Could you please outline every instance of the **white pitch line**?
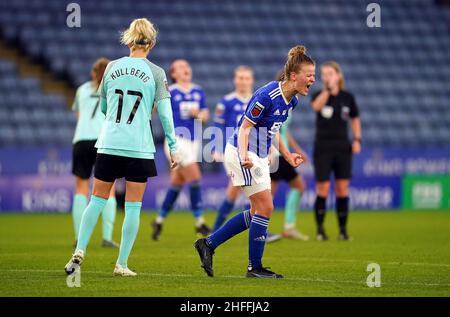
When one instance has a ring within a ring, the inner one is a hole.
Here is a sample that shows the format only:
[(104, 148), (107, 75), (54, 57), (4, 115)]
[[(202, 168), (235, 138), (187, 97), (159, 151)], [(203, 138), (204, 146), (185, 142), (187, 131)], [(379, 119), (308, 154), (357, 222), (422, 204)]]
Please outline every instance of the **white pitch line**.
[[(352, 284), (365, 285), (365, 281), (347, 280), (335, 280), (331, 279), (311, 278), (290, 277), (286, 277), (282, 280), (295, 281), (312, 282), (329, 283), (333, 283), (337, 284), (342, 283)], [(437, 286), (443, 286), (450, 287), (450, 283), (432, 283), (410, 282), (382, 282), (382, 286), (385, 285), (407, 285), (430, 286), (430, 287)], [(143, 273), (138, 273), (138, 275), (147, 276), (171, 277), (192, 278), (198, 278), (198, 275), (178, 274), (152, 273), (145, 272)], [(23, 272), (46, 273), (62, 273), (62, 270), (55, 270), (33, 269), (2, 269), (3, 272)], [(237, 279), (247, 279), (243, 276), (226, 275), (220, 276), (216, 277), (222, 279), (226, 278)], [(82, 271), (82, 273), (87, 274), (95, 274), (108, 275), (107, 273), (100, 271)]]
[[(380, 261), (375, 259), (367, 260), (343, 259), (318, 258), (307, 257), (298, 257), (293, 261), (300, 261), (304, 262), (307, 261), (328, 262), (332, 263), (336, 262), (351, 263), (360, 263), (364, 265), (370, 263), (374, 262), (379, 263), (382, 265), (394, 265), (398, 266), (402, 265), (413, 266), (418, 266), (449, 267), (450, 269), (450, 264), (444, 263), (438, 263), (416, 262), (399, 262), (401, 261), (395, 262), (394, 261), (386, 262)], [(109, 258), (111, 255), (96, 255), (96, 257), (101, 258)], [(12, 253), (15, 255), (25, 255), (29, 256), (29, 253)], [(192, 258), (198, 258), (198, 255), (186, 255), (187, 257)], [(273, 259), (279, 259), (271, 256), (269, 256), (264, 258), (268, 260)]]
[[(351, 259), (336, 259), (318, 258), (314, 258), (305, 257), (301, 258), (297, 258), (297, 260), (306, 261), (329, 262), (337, 262), (360, 263), (368, 263), (377, 262), (376, 259), (368, 260), (367, 261)], [(429, 266), (446, 267), (450, 267), (450, 264), (442, 263), (437, 263), (415, 262), (392, 262), (394, 261), (388, 262), (378, 261), (378, 263), (379, 262), (384, 265), (399, 265), (422, 266)], [(276, 259), (273, 257), (266, 257), (266, 259), (270, 259), (271, 258)]]

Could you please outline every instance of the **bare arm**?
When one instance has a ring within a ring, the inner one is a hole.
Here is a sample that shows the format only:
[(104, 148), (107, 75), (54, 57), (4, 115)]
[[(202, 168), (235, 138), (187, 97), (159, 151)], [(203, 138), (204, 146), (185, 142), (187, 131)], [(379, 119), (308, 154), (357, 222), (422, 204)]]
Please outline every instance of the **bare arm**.
[(305, 162), (309, 160), (306, 154), (297, 142), (290, 132), (287, 133), (288, 143), (289, 147), (294, 150), (294, 152), (301, 154)]
[(355, 154), (359, 154), (361, 151), (361, 122), (359, 117), (356, 117), (351, 119), (351, 126), (353, 138), (352, 147), (352, 152)]
[(197, 119), (199, 119), (204, 123), (206, 123), (209, 119), (209, 111), (208, 109), (205, 109), (201, 110), (197, 116)]
[(274, 144), (276, 149), (277, 148), (280, 154), (287, 160), (288, 160), (288, 158), (291, 154), (289, 150), (284, 143), (281, 137), (279, 132), (275, 135), (274, 140)]
[(291, 133), (289, 132), (287, 132), (288, 146), (294, 150), (295, 152), (299, 153), (303, 153), (302, 149), (293, 137)]
[(329, 94), (328, 90), (325, 89), (320, 92), (320, 93), (311, 103), (311, 105), (314, 111), (319, 112), (325, 105), (330, 96), (330, 92)]
[(206, 109), (198, 110), (200, 109), (192, 109), (191, 111), (191, 115), (193, 118), (201, 120), (204, 124), (205, 123), (209, 120), (209, 111), (206, 107)]
[(246, 119), (244, 119), (238, 133), (238, 149), (241, 162), (242, 166), (245, 168), (251, 168), (254, 164), (249, 160), (248, 155), (249, 134), (254, 125), (253, 123)]

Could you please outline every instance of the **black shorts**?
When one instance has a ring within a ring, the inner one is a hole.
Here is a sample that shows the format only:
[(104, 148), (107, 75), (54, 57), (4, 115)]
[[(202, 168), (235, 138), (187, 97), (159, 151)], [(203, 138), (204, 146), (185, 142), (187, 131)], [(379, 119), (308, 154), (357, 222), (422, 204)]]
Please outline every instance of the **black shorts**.
[(314, 160), (314, 169), (316, 181), (329, 181), (331, 173), (333, 172), (336, 179), (350, 179), (352, 175), (352, 155), (351, 144), (347, 143), (342, 144), (324, 143), (316, 143), (314, 146), (314, 152), (313, 156)]
[(143, 183), (147, 182), (147, 178), (157, 176), (157, 172), (155, 163), (153, 159), (144, 159), (104, 154), (98, 153), (96, 159), (94, 177), (102, 181), (109, 182), (114, 182), (116, 179), (124, 177), (127, 181)]
[(96, 139), (91, 141), (79, 141), (73, 145), (72, 162), (72, 173), (77, 176), (83, 179), (89, 179), (92, 173), (93, 168), (96, 160), (97, 150), (95, 147)]
[(274, 172), (270, 174), (271, 180), (275, 181), (279, 181), (282, 180), (286, 182), (290, 182), (298, 176), (298, 174), (294, 167), (287, 162), (282, 156), (279, 156), (279, 164), (278, 169)]

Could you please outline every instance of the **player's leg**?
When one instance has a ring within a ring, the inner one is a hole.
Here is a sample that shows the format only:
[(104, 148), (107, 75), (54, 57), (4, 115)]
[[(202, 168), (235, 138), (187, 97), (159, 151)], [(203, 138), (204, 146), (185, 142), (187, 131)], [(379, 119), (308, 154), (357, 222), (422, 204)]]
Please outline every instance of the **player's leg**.
[(229, 219), (226, 223), (213, 233), (206, 239), (208, 245), (214, 250), (219, 246), (232, 237), (241, 232), (245, 230), (249, 227), (252, 217), (251, 213), (252, 207), (251, 208), (242, 212), (237, 214)]
[[(180, 159), (179, 165), (174, 169), (170, 169), (170, 187), (167, 192), (162, 204), (158, 212), (156, 219), (152, 221), (151, 225), (152, 227), (152, 233), (151, 238), (155, 241), (157, 241), (162, 231), (163, 224), (165, 220), (172, 208), (178, 197), (183, 185), (185, 184), (185, 180), (181, 172), (182, 169), (186, 160), (186, 156), (184, 154)], [(181, 138), (177, 138), (177, 145), (178, 143), (180, 153), (188, 153), (192, 150), (188, 148), (187, 149), (185, 140)], [(165, 155), (170, 163), (170, 156), (168, 143), (165, 140), (164, 147), (164, 151)]]
[(88, 203), (89, 189), (89, 181), (96, 158), (96, 154), (95, 141), (79, 141), (73, 145), (72, 160), (72, 172), (75, 177), (75, 193), (73, 198), (72, 211), (73, 223), (74, 225), (75, 241), (77, 240), (82, 216), (85, 209)]
[(297, 221), (297, 211), (300, 205), (301, 197), (305, 189), (305, 183), (302, 177), (297, 174), (297, 176), (289, 182), (290, 189), (288, 193), (286, 202), (285, 211), (284, 227), (283, 236), (288, 238), (292, 238), (297, 240), (301, 240), (305, 241), (309, 239), (308, 235), (305, 235), (296, 229)]
[(175, 202), (178, 197), (183, 185), (186, 182), (181, 171), (183, 167), (180, 166), (170, 171), (171, 186), (167, 192), (160, 209), (159, 209), (157, 218), (152, 222), (152, 236), (151, 236), (154, 241), (157, 241), (162, 231), (163, 224), (171, 209), (172, 209)]
[(336, 196), (336, 211), (338, 219), (340, 233), (339, 236), (339, 240), (345, 241), (350, 239), (347, 232), (347, 221), (349, 210), (349, 181), (351, 177), (352, 167), (352, 156), (351, 147), (349, 146), (347, 150), (343, 150), (338, 152), (336, 157), (335, 174), (336, 184), (335, 188)]
[[(249, 264), (246, 277), (257, 278), (282, 278), (283, 276), (264, 268), (262, 264), (262, 260), (267, 236), (267, 230), (273, 210), (273, 201), (269, 186), (268, 184), (267, 189), (260, 191), (258, 188), (255, 193), (251, 193), (247, 192), (252, 206), (255, 210), (249, 226)], [(257, 185), (253, 187), (258, 187)]]
[(218, 213), (213, 230), (213, 232), (217, 231), (223, 224), (232, 210), (238, 197), (241, 192), (241, 188), (233, 186), (232, 182), (230, 180), (228, 183), (227, 189), (226, 196), (224, 200), (219, 208)]
[(73, 199), (72, 210), (73, 226), (74, 224), (75, 241), (77, 240), (81, 221), (82, 215), (87, 205), (87, 201), (89, 193), (89, 179), (84, 179), (78, 176), (75, 176), (75, 193)]
[(114, 182), (110, 182), (104, 181), (94, 178), (94, 182), (93, 193), (90, 201), (84, 212), (82, 217), (76, 250), (82, 250), (85, 254), (86, 249), (95, 226), (101, 213), (106, 205), (110, 192)]
[[(279, 171), (278, 171), (274, 173), (271, 173), (271, 192), (272, 198), (274, 197), (278, 189), (278, 182), (280, 178), (279, 177)], [(272, 243), (278, 241), (280, 241), (282, 238), (282, 234), (267, 232), (267, 236), (266, 241), (268, 243)]]
[(326, 201), (328, 196), (330, 184), (330, 175), (332, 170), (333, 164), (333, 153), (329, 149), (322, 147), (316, 147), (314, 150), (314, 169), (316, 184), (316, 199), (314, 204), (314, 208), (315, 218), (317, 229), (317, 240), (322, 241), (328, 240), (324, 227), (324, 223), (326, 212)]
[[(237, 214), (231, 218), (215, 232), (210, 235), (207, 239), (201, 239), (197, 240), (194, 246), (199, 254), (202, 265), (202, 267), (209, 276), (213, 276), (212, 259), (215, 249), (232, 237), (248, 229), (252, 222), (252, 214), (256, 213), (257, 207), (250, 197), (256, 193), (266, 191), (270, 197), (269, 202), (266, 202), (266, 206), (272, 206), (273, 210), (273, 205), (270, 193), (270, 178), (267, 159), (263, 159), (258, 165), (263, 172), (264, 181), (259, 184), (255, 184), (251, 185), (251, 174), (250, 170), (243, 169), (240, 162), (237, 149), (230, 145), (225, 148), (225, 166), (229, 175), (233, 175), (231, 178), (234, 186), (238, 186), (242, 187), (247, 197), (250, 198), (251, 205), (250, 209)], [(255, 228), (254, 233), (257, 232)]]
[(107, 202), (113, 184), (113, 180), (109, 182), (100, 180), (94, 177), (94, 185), (93, 192), (91, 199), (84, 212), (81, 221), (77, 243), (74, 254), (68, 263), (66, 264), (65, 269), (66, 273), (70, 274), (77, 268), (73, 265), (81, 265), (84, 260), (88, 243), (99, 217), (103, 210)]
[(118, 248), (119, 246), (113, 239), (113, 232), (115, 219), (116, 215), (117, 205), (115, 194), (115, 185), (113, 185), (111, 189), (109, 197), (105, 207), (102, 213), (102, 237), (103, 235), (102, 244), (103, 247), (107, 247)]
[(341, 240), (349, 240), (347, 232), (347, 221), (349, 210), (349, 179), (336, 179), (336, 186), (335, 190), (336, 194), (336, 211), (338, 219), (340, 233), (339, 238)]
[(330, 181), (317, 181), (316, 186), (316, 199), (314, 205), (315, 218), (317, 227), (317, 240), (323, 241), (328, 240), (328, 236), (326, 235), (324, 227), (324, 223), (326, 212), (326, 202), (329, 191), (330, 185)]
[(197, 240), (194, 245), (198, 252), (202, 263), (202, 268), (204, 269), (208, 276), (213, 276), (212, 261), (212, 256), (214, 255), (215, 249), (228, 240), (234, 236), (248, 229), (252, 218), (251, 213), (251, 209), (238, 213), (232, 217), (223, 225), (216, 231), (212, 233), (209, 237)]
[(141, 179), (137, 178), (133, 178), (133, 181), (127, 180), (126, 185), (125, 210), (125, 216), (122, 228), (122, 238), (121, 238), (119, 254), (114, 273), (115, 275), (128, 276), (134, 276), (137, 274), (128, 269), (128, 259), (136, 238), (139, 229), (140, 217), (140, 213), (142, 205), (142, 201), (146, 186), (147, 180), (146, 177)]
[(189, 184), (189, 188), (191, 204), (191, 208), (193, 215), (195, 218), (195, 228), (196, 232), (206, 237), (212, 230), (207, 226), (206, 226), (203, 214), (201, 187), (200, 181), (202, 176), (198, 162), (193, 162), (195, 163), (188, 164), (180, 169), (184, 179)]

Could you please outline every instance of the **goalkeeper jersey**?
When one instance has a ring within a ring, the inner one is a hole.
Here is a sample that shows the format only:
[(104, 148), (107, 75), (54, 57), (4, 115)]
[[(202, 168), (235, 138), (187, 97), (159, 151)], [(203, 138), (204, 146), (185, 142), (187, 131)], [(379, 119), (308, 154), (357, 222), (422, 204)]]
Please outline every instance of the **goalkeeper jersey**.
[(108, 64), (100, 87), (102, 112), (106, 115), (97, 143), (98, 153), (109, 154), (139, 158), (153, 158), (156, 151), (152, 135), (151, 116), (154, 104), (162, 100), (170, 97), (165, 73), (163, 69), (152, 63), (145, 58), (123, 57)]
[(73, 140), (74, 144), (80, 141), (90, 141), (97, 140), (105, 117), (100, 110), (100, 95), (98, 92), (94, 82), (88, 81), (80, 86), (77, 90), (72, 108), (73, 111), (78, 112), (78, 119)]

